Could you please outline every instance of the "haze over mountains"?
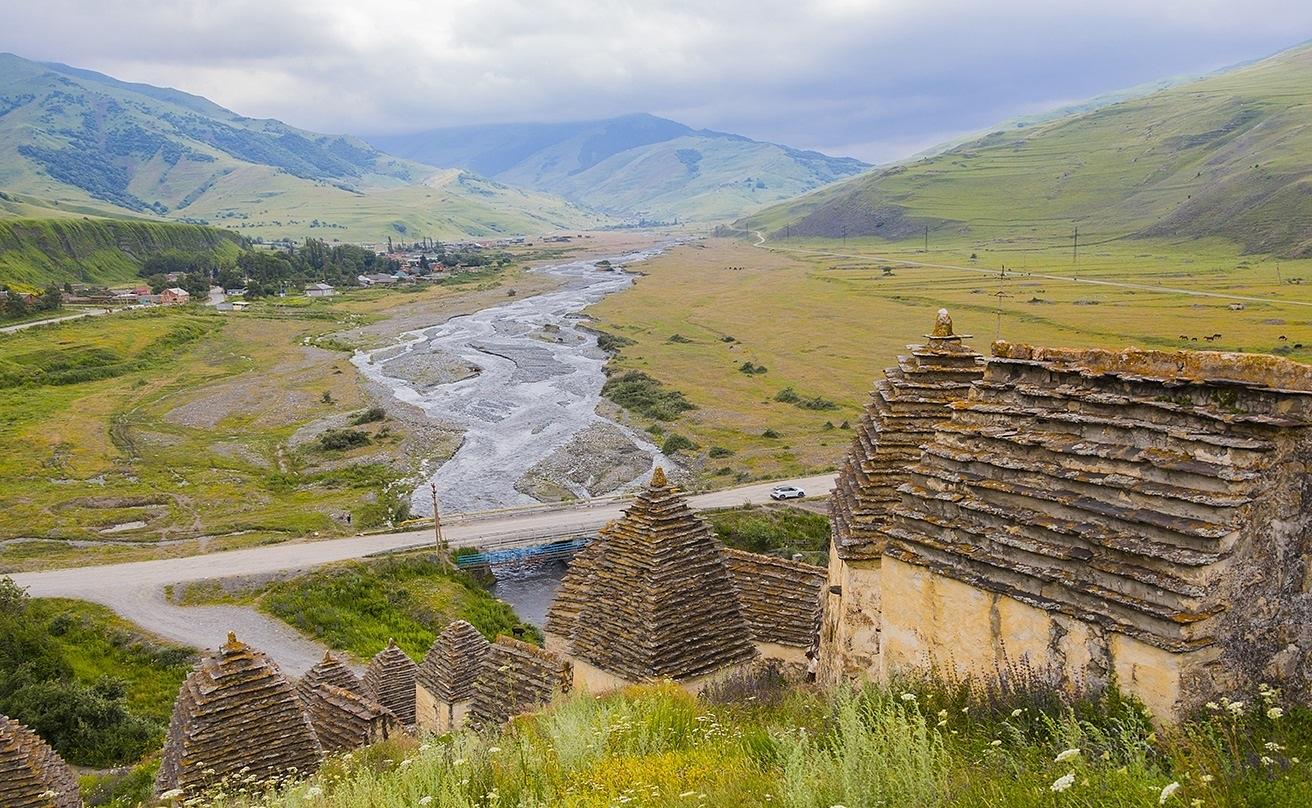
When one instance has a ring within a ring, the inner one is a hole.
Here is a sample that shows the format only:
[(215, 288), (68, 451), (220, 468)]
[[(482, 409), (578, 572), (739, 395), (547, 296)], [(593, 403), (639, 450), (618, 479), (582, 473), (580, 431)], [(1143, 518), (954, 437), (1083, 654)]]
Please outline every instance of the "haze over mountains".
[(1030, 125), (1023, 123), (979, 137), (927, 158), (893, 166), (818, 191), (739, 220), (739, 226), (781, 236), (919, 238), (928, 227), (930, 234), (1007, 241), (1016, 245), (1054, 243), (1068, 245), (1075, 226), (1087, 242), (1128, 237), (1225, 238), (1250, 251), (1295, 257), (1312, 256), (1312, 45), (1302, 45), (1266, 59), (1149, 94)]
[(660, 220), (678, 219), (716, 220), (799, 194), (866, 170), (869, 165), (853, 158), (834, 157), (715, 131), (697, 130), (677, 122), (643, 113), (602, 120), (547, 124), (525, 123), (458, 127), (404, 135), (370, 137), (370, 142), (386, 152), (433, 165), (458, 166), (512, 185), (554, 193), (585, 206), (621, 216), (640, 216)]

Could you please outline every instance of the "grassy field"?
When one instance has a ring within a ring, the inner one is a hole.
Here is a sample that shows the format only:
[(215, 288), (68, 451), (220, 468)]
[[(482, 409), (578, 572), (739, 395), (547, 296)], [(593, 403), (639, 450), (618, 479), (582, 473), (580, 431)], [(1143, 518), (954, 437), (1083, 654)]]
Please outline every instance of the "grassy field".
[(787, 506), (749, 506), (711, 511), (701, 513), (711, 524), (718, 538), (728, 546), (747, 551), (789, 557), (800, 552), (808, 562), (824, 564), (830, 537), (830, 526), (826, 516)]
[[(421, 291), (361, 291), (325, 300), (292, 299), (261, 303), (244, 313), (220, 313), (197, 307), (163, 308), (81, 320), (0, 336), (0, 571), (194, 553), (301, 537), (328, 536), (376, 526), (402, 516), (408, 489), (395, 483), (425, 459), (446, 457), (459, 436), (405, 420), (403, 412), (357, 427), (349, 421), (373, 403), (349, 360), (351, 347), (381, 344), (397, 329), (431, 324), (443, 313), (470, 311), (505, 299), (504, 283), (526, 293), (550, 283), (514, 268), (469, 283), (426, 287)], [(328, 450), (317, 437), (331, 427), (365, 434), (368, 442), (345, 450)], [(399, 327), (384, 321), (402, 317)]]
[(318, 776), (277, 793), (255, 797), (217, 796), (206, 805), (345, 808), (529, 806), (667, 808), (671, 806), (826, 808), (880, 806), (1032, 806), (1036, 808), (1124, 806), (1295, 806), (1312, 801), (1312, 772), (1305, 761), (1312, 752), (1312, 717), (1305, 708), (1279, 708), (1279, 693), (1248, 699), (1234, 711), (1223, 705), (1178, 728), (1155, 730), (1136, 706), (1112, 695), (1064, 703), (1050, 691), (1013, 690), (973, 695), (965, 688), (912, 685), (829, 696), (785, 686), (763, 675), (698, 701), (673, 685), (646, 685), (604, 697), (578, 696), (490, 734), (460, 733), (426, 740), (422, 745), (392, 743), (329, 762)]
[[(1074, 264), (1070, 255), (984, 250), (972, 242), (932, 243), (927, 255), (916, 241), (767, 242), (765, 250), (740, 240), (712, 239), (682, 246), (642, 265), (638, 284), (588, 309), (603, 331), (622, 338), (612, 371), (642, 370), (695, 406), (668, 422), (630, 412), (636, 426), (686, 436), (698, 447), (678, 454), (710, 487), (834, 469), (851, 440), (851, 431), (877, 375), (931, 328), (938, 307), (949, 308), (959, 333), (972, 334), (971, 344), (985, 353), (994, 338), (1059, 346), (1178, 348), (1271, 352), (1312, 363), (1312, 306), (1312, 261), (1284, 261), (1241, 253), (1223, 241), (1125, 241), (1088, 248)], [(959, 267), (914, 266), (910, 261)]]
[(180, 594), (181, 603), (190, 604), (222, 602), (250, 605), (284, 621), (311, 638), (365, 661), (384, 648), (391, 638), (416, 660), (421, 659), (439, 632), (453, 619), (467, 620), (490, 639), (521, 630), (527, 639), (541, 641), (536, 629), (520, 622), (510, 606), (496, 599), (467, 574), (446, 570), (432, 553), (422, 552), (367, 561), (335, 564), (290, 579), (248, 588), (225, 589), (217, 584), (191, 586)]

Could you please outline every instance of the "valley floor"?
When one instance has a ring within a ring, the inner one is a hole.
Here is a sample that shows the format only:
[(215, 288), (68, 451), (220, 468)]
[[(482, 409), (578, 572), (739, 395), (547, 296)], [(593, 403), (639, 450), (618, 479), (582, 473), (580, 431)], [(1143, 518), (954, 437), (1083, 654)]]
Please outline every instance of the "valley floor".
[(939, 307), (949, 309), (958, 333), (974, 335), (968, 342), (985, 354), (994, 338), (1052, 346), (1245, 351), (1273, 353), (1312, 363), (1312, 261), (1281, 261), (1261, 256), (1245, 256), (1218, 242), (1117, 242), (1084, 248), (1074, 264), (1070, 252), (1008, 251), (1007, 245), (933, 244), (927, 255), (920, 243), (856, 242), (768, 242), (714, 238), (680, 247), (645, 264), (638, 284), (588, 309), (603, 330), (628, 340), (612, 364), (617, 370), (641, 370), (696, 406), (669, 421), (635, 417), (635, 425), (688, 438), (695, 446), (678, 457), (701, 471), (702, 482), (779, 478), (833, 469), (841, 459), (872, 384), (905, 348), (929, 332)]

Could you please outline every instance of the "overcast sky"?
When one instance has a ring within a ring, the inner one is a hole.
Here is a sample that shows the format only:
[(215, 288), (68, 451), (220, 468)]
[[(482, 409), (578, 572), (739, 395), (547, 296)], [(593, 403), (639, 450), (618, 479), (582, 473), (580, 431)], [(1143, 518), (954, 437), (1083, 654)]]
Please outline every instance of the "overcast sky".
[(644, 0), (73, 0), (4, 0), (0, 50), (101, 71), (122, 79), (175, 87), (202, 95), (245, 115), (277, 118), (312, 130), (361, 134), (410, 131), (470, 123), (593, 118), (643, 110), (704, 127), (875, 161), (891, 160), (995, 122), (1163, 77), (1205, 71), (1265, 55), (1312, 38), (1312, 0), (976, 0)]

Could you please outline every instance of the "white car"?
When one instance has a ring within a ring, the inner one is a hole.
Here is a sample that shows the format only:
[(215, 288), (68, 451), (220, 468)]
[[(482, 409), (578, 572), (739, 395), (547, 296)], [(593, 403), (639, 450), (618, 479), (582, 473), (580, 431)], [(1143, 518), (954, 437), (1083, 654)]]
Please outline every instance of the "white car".
[(797, 498), (804, 498), (806, 495), (804, 491), (797, 487), (789, 485), (776, 486), (771, 490), (770, 495), (771, 499), (776, 500), (783, 500)]

